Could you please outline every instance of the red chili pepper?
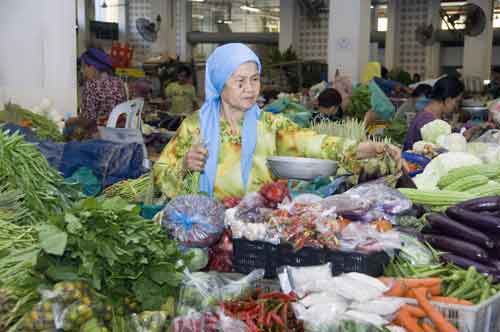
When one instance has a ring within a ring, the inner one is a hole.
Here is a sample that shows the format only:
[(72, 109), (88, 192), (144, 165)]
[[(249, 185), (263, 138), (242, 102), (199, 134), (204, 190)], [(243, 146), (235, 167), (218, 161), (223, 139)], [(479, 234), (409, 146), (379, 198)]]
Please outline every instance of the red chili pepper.
[(283, 322), (287, 325), (288, 319), (288, 310), (289, 304), (287, 303), (285, 303), (282, 308), (281, 311), (281, 318)]
[(285, 327), (285, 326), (282, 319), (275, 313), (273, 312), (271, 312), (271, 316), (272, 320), (275, 320), (273, 321), (277, 323), (276, 324), (281, 327)]

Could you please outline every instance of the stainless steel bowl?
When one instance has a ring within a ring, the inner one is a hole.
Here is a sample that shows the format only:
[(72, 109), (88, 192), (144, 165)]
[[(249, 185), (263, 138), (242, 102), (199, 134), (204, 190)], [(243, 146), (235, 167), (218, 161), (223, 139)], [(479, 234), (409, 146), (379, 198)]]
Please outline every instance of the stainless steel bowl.
[(336, 161), (319, 159), (293, 157), (275, 156), (267, 158), (267, 165), (275, 177), (286, 179), (294, 179), (310, 181), (315, 179), (317, 177), (323, 177), (335, 175), (338, 168), (338, 164)]

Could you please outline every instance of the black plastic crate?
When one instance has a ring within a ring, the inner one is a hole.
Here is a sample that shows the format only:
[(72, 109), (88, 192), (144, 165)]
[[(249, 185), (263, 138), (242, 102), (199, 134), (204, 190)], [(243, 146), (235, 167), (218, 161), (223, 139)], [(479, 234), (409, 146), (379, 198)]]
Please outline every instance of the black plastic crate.
[(357, 272), (366, 274), (375, 277), (382, 275), (385, 265), (389, 263), (390, 259), (388, 255), (384, 252), (365, 253), (340, 251), (307, 247), (297, 251), (289, 244), (274, 245), (260, 241), (251, 241), (244, 239), (233, 239), (233, 267), (236, 272), (247, 274), (256, 269), (260, 268), (265, 269), (265, 278), (277, 278), (277, 268), (285, 265), (296, 266), (311, 266), (324, 264), (330, 262), (332, 266), (332, 274), (337, 275), (347, 272)]
[(249, 241), (245, 239), (233, 239), (233, 269), (239, 273), (247, 274), (256, 269), (265, 269), (265, 278), (272, 278), (276, 277), (276, 272), (278, 262), (277, 257), (277, 246), (271, 244), (266, 242), (258, 241)]
[(390, 261), (390, 257), (383, 251), (370, 253), (349, 252), (330, 250), (325, 250), (325, 263), (330, 262), (332, 266), (332, 275), (338, 275), (342, 273), (353, 272), (360, 272), (375, 277), (381, 276), (383, 274), (384, 268)]
[(311, 266), (320, 265), (325, 263), (325, 251), (322, 249), (310, 247), (305, 247), (300, 250), (296, 251), (290, 244), (282, 244), (278, 246), (278, 258), (279, 262), (278, 267), (287, 265), (300, 267), (301, 266)]

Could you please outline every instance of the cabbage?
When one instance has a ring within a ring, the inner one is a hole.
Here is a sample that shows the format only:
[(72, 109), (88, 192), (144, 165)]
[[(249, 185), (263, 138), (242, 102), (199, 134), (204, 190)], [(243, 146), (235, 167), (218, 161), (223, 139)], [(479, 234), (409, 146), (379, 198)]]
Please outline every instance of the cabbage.
[(208, 255), (206, 251), (202, 249), (198, 248), (192, 248), (187, 251), (187, 253), (192, 255), (192, 257), (188, 265), (189, 270), (193, 272), (198, 271), (204, 268), (208, 263)]
[(481, 159), (471, 154), (462, 152), (450, 152), (441, 154), (435, 158), (427, 165), (422, 173), (414, 178), (414, 182), (418, 189), (425, 190), (436, 190), (440, 178), (448, 174), (449, 171), (459, 167), (476, 165), (482, 163)]
[(429, 141), (433, 143), (437, 143), (438, 137), (442, 135), (447, 135), (451, 134), (452, 129), (450, 125), (446, 122), (442, 120), (438, 119), (433, 121), (426, 124), (420, 129), (421, 135), (424, 141)]
[(453, 134), (446, 135), (442, 135), (438, 137), (437, 142), (439, 146), (449, 151), (450, 152), (465, 152), (467, 148), (467, 142), (464, 136), (458, 133), (451, 133)]

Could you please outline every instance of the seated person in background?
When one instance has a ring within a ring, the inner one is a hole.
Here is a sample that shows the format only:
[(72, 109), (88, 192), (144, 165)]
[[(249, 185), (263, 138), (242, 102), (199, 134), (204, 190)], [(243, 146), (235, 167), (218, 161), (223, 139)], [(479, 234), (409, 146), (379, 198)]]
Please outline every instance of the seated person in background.
[(192, 83), (192, 73), (190, 67), (183, 65), (178, 69), (177, 76), (177, 81), (174, 82), (167, 85), (165, 92), (165, 94), (168, 99), (170, 107), (169, 108), (169, 113), (173, 115), (178, 115), (189, 114), (198, 108), (195, 89)]
[(311, 120), (312, 124), (323, 121), (336, 121), (342, 118), (343, 113), (341, 108), (342, 98), (340, 94), (337, 90), (331, 88), (327, 88), (319, 94), (318, 99), (318, 106), (319, 112), (314, 114)]
[(413, 113), (415, 114), (423, 109), (429, 101), (426, 97), (429, 95), (432, 90), (432, 86), (425, 84), (419, 84), (412, 93), (410, 97), (399, 107), (396, 113), (396, 119), (406, 120), (406, 115)]
[(84, 79), (85, 80), (81, 95), (81, 103), (79, 117), (95, 122), (98, 125), (105, 125), (110, 114), (114, 107), (127, 100), (125, 88), (123, 82), (118, 78), (113, 76), (113, 69), (109, 57), (103, 50), (96, 48), (90, 48), (80, 57)]
[(421, 77), (420, 74), (416, 73), (415, 72), (412, 79), (412, 83), (417, 83), (421, 81)]
[(491, 81), (487, 88), (487, 92), (495, 99), (500, 97), (500, 67), (495, 67), (492, 72), (491, 77)]
[[(445, 77), (436, 82), (429, 96), (430, 101), (422, 111), (418, 112), (415, 118), (412, 122), (408, 130), (403, 149), (404, 151), (412, 149), (414, 143), (422, 140), (421, 129), (424, 125), (437, 119), (443, 119), (446, 115), (456, 112), (464, 91), (464, 84), (456, 78), (450, 77)], [(467, 135), (464, 132), (464, 135), (467, 139)]]

